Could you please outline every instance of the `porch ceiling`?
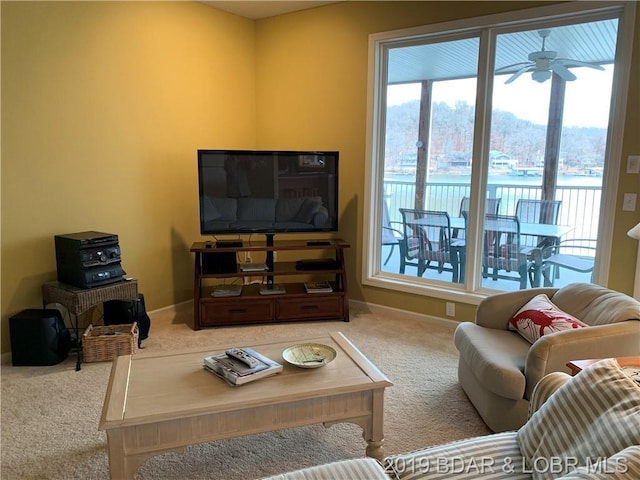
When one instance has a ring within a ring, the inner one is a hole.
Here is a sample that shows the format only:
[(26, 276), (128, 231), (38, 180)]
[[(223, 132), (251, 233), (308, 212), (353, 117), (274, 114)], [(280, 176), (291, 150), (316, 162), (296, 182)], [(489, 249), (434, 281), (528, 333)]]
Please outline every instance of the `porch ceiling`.
[[(414, 46), (407, 46), (389, 49), (389, 59), (388, 80), (389, 84), (418, 82), (425, 80), (442, 80), (477, 76), (477, 58), (479, 41), (477, 37), (459, 40)], [(569, 58), (599, 64), (612, 63), (615, 57), (615, 48), (617, 32), (617, 18), (601, 21), (548, 28), (552, 31), (546, 41), (545, 49), (558, 52), (558, 58)], [(541, 38), (537, 29), (498, 35), (496, 47), (496, 68), (527, 61), (527, 57), (530, 52), (541, 50)], [(502, 73), (514, 73), (518, 68), (513, 68)]]

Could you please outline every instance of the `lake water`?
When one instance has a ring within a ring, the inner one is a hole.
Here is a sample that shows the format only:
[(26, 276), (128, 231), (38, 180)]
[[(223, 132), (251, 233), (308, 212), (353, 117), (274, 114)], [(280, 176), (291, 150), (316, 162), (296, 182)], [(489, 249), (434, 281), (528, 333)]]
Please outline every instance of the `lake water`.
[[(489, 174), (488, 181), (489, 184), (497, 184), (534, 185), (541, 186), (542, 182), (542, 176), (538, 175), (531, 175)], [(603, 176), (571, 175), (562, 174), (558, 176), (557, 182), (558, 186), (569, 186), (602, 187)], [(431, 174), (428, 178), (428, 182), (439, 183), (451, 183), (470, 184), (470, 175), (439, 174)], [(410, 182), (415, 182), (415, 174), (385, 174), (385, 180), (389, 181)]]

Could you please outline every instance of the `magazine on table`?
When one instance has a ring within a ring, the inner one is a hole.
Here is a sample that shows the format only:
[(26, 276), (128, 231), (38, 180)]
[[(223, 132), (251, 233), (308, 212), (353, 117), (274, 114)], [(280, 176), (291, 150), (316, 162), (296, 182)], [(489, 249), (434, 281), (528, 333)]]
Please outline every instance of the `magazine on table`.
[(211, 295), (214, 297), (221, 297), (238, 296), (242, 294), (242, 286), (234, 284), (229, 284), (225, 285), (219, 285), (215, 287)]
[(251, 366), (246, 362), (227, 353), (205, 357), (203, 363), (204, 368), (223, 379), (233, 386), (237, 386), (282, 372), (283, 366), (267, 357), (250, 348), (245, 347), (241, 349), (231, 349), (226, 351), (240, 351), (242, 356), (246, 355), (255, 366)]
[(307, 293), (324, 293), (333, 292), (333, 289), (328, 281), (312, 281), (308, 282), (305, 282), (304, 285)]
[(274, 295), (285, 294), (286, 292), (284, 285), (278, 284), (264, 284), (260, 286), (259, 295)]

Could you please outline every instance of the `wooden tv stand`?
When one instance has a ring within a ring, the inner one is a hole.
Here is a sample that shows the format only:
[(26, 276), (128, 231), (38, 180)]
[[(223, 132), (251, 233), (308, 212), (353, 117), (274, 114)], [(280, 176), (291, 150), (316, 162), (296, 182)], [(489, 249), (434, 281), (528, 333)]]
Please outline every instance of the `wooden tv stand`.
[[(344, 249), (351, 247), (346, 241), (339, 239), (317, 240), (316, 240), (244, 241), (242, 246), (216, 247), (215, 242), (195, 242), (189, 250), (195, 254), (194, 283), (194, 330), (204, 327), (257, 323), (331, 319), (349, 320), (349, 313)], [(296, 261), (274, 261), (274, 252), (296, 251), (302, 252), (298, 259), (304, 259), (320, 251), (331, 254), (332, 265), (312, 265), (308, 268), (298, 269)], [(266, 256), (267, 271), (241, 271), (236, 259), (239, 252), (263, 252)], [(266, 295), (259, 294), (263, 284), (245, 284), (245, 279), (261, 277), (268, 283), (284, 285), (286, 292), (282, 294)], [(221, 297), (211, 296), (215, 286), (223, 283), (233, 283), (242, 285), (241, 296)], [(328, 280), (334, 291), (327, 293), (306, 293), (304, 281)]]

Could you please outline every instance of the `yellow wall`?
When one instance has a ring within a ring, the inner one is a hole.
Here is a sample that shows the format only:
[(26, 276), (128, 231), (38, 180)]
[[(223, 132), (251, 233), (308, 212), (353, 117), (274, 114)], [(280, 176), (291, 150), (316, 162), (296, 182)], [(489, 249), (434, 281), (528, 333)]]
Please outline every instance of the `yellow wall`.
[(89, 230), (118, 233), (123, 257), (123, 269), (136, 278), (150, 310), (184, 301), (193, 295), (191, 243), (200, 239), (199, 230), (196, 149), (217, 147), (254, 148), (256, 139), (255, 116), (255, 23), (197, 3), (173, 2), (2, 2), (2, 353), (9, 350), (8, 317), (25, 308), (37, 308), (42, 304), (41, 283), (56, 279), (54, 235)]
[[(352, 243), (348, 255), (350, 297), (444, 317), (444, 301), (360, 286), (364, 177), (368, 34), (375, 32), (498, 12), (535, 5), (521, 2), (443, 2), (345, 2), (254, 22), (193, 2), (2, 2), (2, 160), (1, 277), (2, 353), (9, 350), (8, 318), (22, 309), (41, 306), (41, 283), (56, 279), (53, 235), (94, 229), (119, 234), (127, 274), (137, 277), (149, 311), (191, 299), (193, 289), (191, 243), (200, 240), (197, 195), (196, 156), (197, 148), (248, 148), (335, 149), (341, 152), (340, 206), (342, 215), (339, 235)], [(621, 212), (617, 208), (610, 287), (631, 293), (636, 243), (625, 235), (626, 230), (640, 220), (638, 213)], [(640, 153), (639, 89), (631, 89), (623, 154)], [(640, 192), (638, 176), (620, 175), (619, 203), (623, 192)], [(635, 50), (631, 85), (640, 85), (639, 49)], [(474, 307), (458, 306), (458, 319), (471, 319)]]

